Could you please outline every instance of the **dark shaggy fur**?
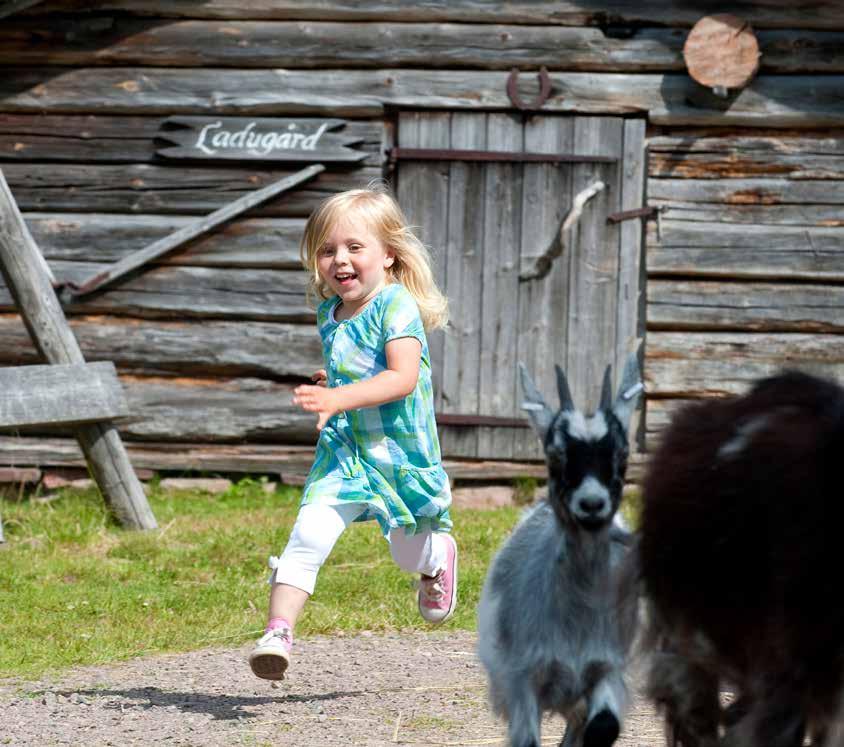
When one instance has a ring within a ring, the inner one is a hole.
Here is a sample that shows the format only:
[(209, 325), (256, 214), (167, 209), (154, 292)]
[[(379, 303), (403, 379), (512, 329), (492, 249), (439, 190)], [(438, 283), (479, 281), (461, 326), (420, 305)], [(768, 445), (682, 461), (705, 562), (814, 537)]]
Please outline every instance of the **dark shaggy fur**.
[[(821, 744), (824, 730), (838, 707), (844, 669), (844, 604), (841, 599), (842, 531), (844, 524), (844, 390), (834, 383), (800, 373), (788, 372), (760, 381), (747, 396), (692, 405), (682, 410), (664, 433), (650, 464), (644, 485), (640, 559), (645, 591), (652, 607), (653, 640), (656, 646), (650, 680), (651, 695), (663, 705), (674, 737), (684, 746), (720, 744), (748, 747), (800, 747), (807, 727)], [(722, 715), (716, 696), (719, 681), (737, 687), (743, 699), (732, 711)], [(730, 727), (718, 738), (718, 722)]]

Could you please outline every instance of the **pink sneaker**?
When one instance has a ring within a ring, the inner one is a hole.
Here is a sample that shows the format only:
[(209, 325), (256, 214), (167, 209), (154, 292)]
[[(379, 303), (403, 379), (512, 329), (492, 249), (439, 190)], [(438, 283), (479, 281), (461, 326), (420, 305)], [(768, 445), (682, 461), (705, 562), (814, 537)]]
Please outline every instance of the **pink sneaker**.
[(446, 565), (434, 577), (421, 575), (418, 599), (418, 605), (421, 616), (429, 623), (439, 624), (451, 617), (456, 606), (457, 590), (457, 547), (454, 538), (449, 534), (439, 534), (447, 542), (447, 550)]
[(266, 632), (256, 644), (249, 657), (249, 663), (254, 674), (258, 677), (271, 680), (279, 680), (284, 679), (284, 674), (289, 665), (292, 642), (292, 631), (286, 627), (279, 627)]

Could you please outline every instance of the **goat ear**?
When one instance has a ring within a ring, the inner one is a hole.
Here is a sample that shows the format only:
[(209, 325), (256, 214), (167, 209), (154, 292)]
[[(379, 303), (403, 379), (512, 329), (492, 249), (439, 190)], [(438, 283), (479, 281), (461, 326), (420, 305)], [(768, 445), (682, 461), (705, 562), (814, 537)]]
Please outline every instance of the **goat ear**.
[(557, 384), (560, 403), (560, 410), (562, 411), (575, 410), (573, 400), (567, 381), (567, 377), (559, 365), (555, 365)]
[(615, 402), (612, 406), (612, 410), (626, 431), (629, 427), (632, 414), (638, 404), (639, 396), (644, 389), (640, 375), (637, 352), (635, 350), (628, 358), (625, 365)]
[(611, 365), (607, 365), (604, 373), (600, 398), (598, 409), (606, 411), (612, 407), (612, 388)]
[(543, 441), (551, 425), (553, 418), (553, 413), (547, 405), (523, 364), (519, 361), (518, 365), (521, 385), (524, 396), (524, 400), (522, 404), (522, 409), (526, 410), (532, 425)]

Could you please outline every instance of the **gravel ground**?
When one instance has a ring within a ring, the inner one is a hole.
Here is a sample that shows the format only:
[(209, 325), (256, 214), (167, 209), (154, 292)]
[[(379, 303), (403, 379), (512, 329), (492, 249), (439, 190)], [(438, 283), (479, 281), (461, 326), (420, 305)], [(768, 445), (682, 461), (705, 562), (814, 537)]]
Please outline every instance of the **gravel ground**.
[[(365, 634), (349, 637), (319, 637), (297, 640), (289, 676), (278, 687), (253, 677), (245, 660), (252, 644), (235, 649), (208, 649), (184, 654), (152, 656), (114, 665), (78, 668), (40, 681), (0, 680), (0, 745), (189, 745), (199, 747), (238, 745), (301, 747), (365, 745), (504, 745), (505, 728), (487, 710), (484, 674), (476, 658), (474, 633), (444, 631), (435, 633)], [(636, 697), (618, 747), (656, 747), (662, 743), (662, 729), (649, 705)], [(545, 719), (542, 744), (557, 744), (563, 732), (564, 722), (557, 717)]]

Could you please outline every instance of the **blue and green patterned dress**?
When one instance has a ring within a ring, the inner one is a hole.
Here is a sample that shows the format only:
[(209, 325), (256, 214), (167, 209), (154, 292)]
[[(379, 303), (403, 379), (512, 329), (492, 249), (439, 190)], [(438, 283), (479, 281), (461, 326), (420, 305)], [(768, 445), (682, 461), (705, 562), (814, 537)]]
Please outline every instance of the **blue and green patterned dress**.
[(385, 344), (394, 339), (412, 336), (421, 342), (422, 348), (418, 384), (406, 398), (378, 406), (339, 413), (328, 420), (319, 437), (314, 462), (305, 485), (301, 505), (312, 503), (336, 504), (359, 503), (364, 510), (356, 521), (376, 519), (385, 535), (391, 530), (402, 526), (409, 535), (426, 531), (449, 531), (452, 525), (449, 515), (451, 496), (449, 481), (442, 465), (434, 412), (430, 357), (424, 329), (416, 302), (404, 286), (394, 283), (384, 287), (361, 312), (348, 320), (336, 321), (333, 312), (341, 300), (335, 296), (319, 305), (317, 317), (329, 387), (344, 385), (372, 377), (387, 368)]

